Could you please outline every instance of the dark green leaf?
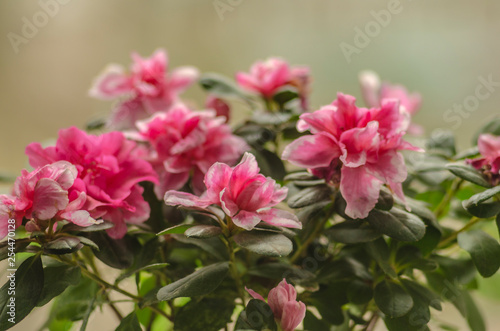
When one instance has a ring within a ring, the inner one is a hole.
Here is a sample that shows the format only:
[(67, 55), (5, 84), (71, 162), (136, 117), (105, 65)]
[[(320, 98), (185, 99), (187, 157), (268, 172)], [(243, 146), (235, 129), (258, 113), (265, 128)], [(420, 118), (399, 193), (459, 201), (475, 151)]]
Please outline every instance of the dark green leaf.
[(233, 81), (226, 77), (219, 74), (213, 73), (204, 73), (199, 80), (200, 85), (208, 92), (218, 97), (226, 98), (229, 97), (246, 97), (243, 93), (239, 88)]
[(67, 232), (92, 232), (106, 230), (114, 227), (114, 225), (112, 222), (108, 222), (104, 221), (104, 222), (86, 227), (81, 227), (73, 223), (69, 223), (63, 226), (62, 230), (60, 231)]
[(246, 124), (242, 126), (235, 130), (235, 134), (245, 139), (250, 146), (261, 149), (263, 145), (267, 142), (275, 140), (276, 134), (269, 129), (256, 124)]
[(394, 201), (392, 194), (384, 189), (383, 188), (380, 192), (378, 200), (376, 206), (375, 204), (375, 208), (382, 210), (389, 211), (393, 207)]
[(341, 281), (339, 282), (331, 283), (326, 287), (321, 287), (319, 291), (313, 293), (308, 301), (309, 301), (310, 305), (316, 308), (324, 321), (334, 325), (341, 325), (344, 321), (345, 317), (342, 308), (342, 306), (348, 302), (346, 291), (349, 281)]
[(485, 187), (491, 187), (490, 183), (485, 179), (482, 174), (471, 166), (466, 164), (460, 163), (452, 163), (446, 165), (446, 168), (456, 176), (466, 180), (466, 181)]
[(221, 228), (216, 226), (208, 225), (196, 225), (186, 230), (184, 233), (187, 237), (198, 238), (205, 239), (203, 238), (208, 238), (220, 235), (222, 232)]
[(288, 205), (292, 208), (300, 208), (304, 207), (323, 201), (331, 200), (330, 196), (332, 192), (326, 185), (317, 185), (319, 186), (309, 187), (302, 190), (288, 199)]
[(325, 235), (333, 241), (348, 244), (365, 243), (379, 238), (382, 234), (375, 230), (370, 225), (363, 221), (357, 220), (348, 220), (341, 223), (336, 224), (325, 231)]
[(461, 248), (469, 252), (474, 263), (480, 274), (484, 277), (489, 277), (496, 273), (496, 272), (500, 267), (500, 244), (493, 238), (481, 230), (472, 230), (474, 231), (463, 232), (458, 235), (458, 243)]
[(204, 298), (200, 301), (192, 300), (180, 309), (175, 318), (175, 331), (218, 330), (223, 329), (227, 324), (231, 322), (231, 318), (235, 305), (230, 298)]
[(192, 224), (180, 224), (166, 229), (161, 231), (162, 232), (157, 233), (157, 237), (158, 236), (169, 234), (181, 234), (185, 233), (185, 231), (193, 226)]
[(90, 240), (97, 244), (99, 248), (99, 251), (94, 250), (94, 253), (97, 258), (106, 264), (114, 268), (121, 269), (125, 269), (131, 267), (134, 261), (134, 255), (141, 250), (141, 246), (135, 237), (127, 235), (120, 239), (114, 239), (110, 237), (104, 232), (92, 232), (87, 234)]
[(442, 273), (448, 280), (456, 282), (459, 284), (467, 284), (474, 280), (476, 276), (476, 268), (473, 263), (471, 259), (453, 258), (437, 255), (433, 255), (432, 259), (436, 261), (439, 265), (440, 270)]
[(83, 247), (83, 245), (77, 237), (60, 237), (48, 243), (43, 246), (44, 252), (47, 254), (51, 254), (62, 255), (71, 253), (77, 251)]
[(358, 261), (352, 258), (343, 258), (328, 263), (322, 268), (320, 270), (317, 276), (317, 281), (323, 283), (328, 282), (332, 280), (351, 280), (354, 276), (365, 281), (372, 281), (372, 276), (364, 265)]
[(306, 314), (304, 320), (304, 329), (306, 330), (313, 331), (330, 331), (330, 327), (327, 322), (321, 319), (318, 319), (314, 314), (309, 311), (306, 311)]
[(216, 237), (209, 238), (205, 239), (200, 239), (188, 238), (183, 235), (178, 234), (174, 234), (173, 237), (178, 241), (185, 244), (192, 245), (196, 246), (207, 252), (219, 260), (227, 260), (228, 256), (227, 255), (227, 250), (220, 238)]
[(394, 282), (388, 280), (384, 280), (375, 287), (374, 294), (374, 298), (377, 305), (383, 313), (387, 315), (391, 318), (400, 317), (406, 314), (410, 311), (413, 306), (413, 300), (411, 296), (407, 293), (405, 289), (398, 284)]
[(102, 118), (97, 118), (99, 119), (90, 120), (92, 121), (87, 122), (86, 127), (86, 131), (90, 131), (102, 129), (106, 124), (106, 120)]
[(256, 160), (261, 170), (261, 173), (267, 176), (271, 177), (276, 180), (283, 180), (284, 176), (285, 176), (286, 172), (283, 162), (280, 157), (276, 155), (276, 154), (265, 149), (256, 149), (252, 151), (256, 158)]
[(298, 93), (297, 89), (296, 89), (292, 87), (288, 87), (286, 88), (280, 89), (273, 97), (274, 101), (280, 106), (280, 109), (283, 108), (286, 103), (290, 101), (299, 97), (299, 93)]
[(116, 329), (115, 331), (140, 331), (142, 330), (139, 323), (136, 313), (134, 311), (124, 318)]
[(441, 301), (441, 297), (426, 287), (423, 286), (414, 281), (407, 279), (401, 279), (402, 283), (410, 294), (411, 294), (414, 299), (417, 298), (428, 306), (430, 306), (440, 311), (442, 310)]
[(79, 283), (81, 278), (81, 272), (79, 267), (66, 265), (62, 264), (57, 264), (52, 266), (48, 266), (43, 269), (44, 275), (44, 281), (43, 290), (41, 294), (37, 303), (37, 306), (42, 306), (49, 302), (53, 298), (61, 294), (68, 286), (75, 285)]
[(371, 300), (373, 296), (373, 292), (372, 285), (368, 282), (356, 279), (348, 284), (347, 291), (347, 296), (349, 301), (355, 304), (366, 304)]
[(455, 144), (455, 140), (453, 132), (449, 130), (434, 130), (431, 134), (431, 138), (427, 141), (426, 146), (426, 152), (437, 153), (443, 155), (447, 157), (453, 157), (456, 153)]
[(389, 212), (373, 209), (366, 220), (378, 231), (395, 239), (403, 241), (419, 241), (425, 234), (425, 225), (419, 217), (401, 210), (394, 208)]
[(471, 331), (486, 331), (485, 323), (481, 314), (475, 303), (469, 293), (463, 290), (462, 295), (465, 302), (467, 313), (466, 318), (469, 325)]
[(27, 239), (15, 239), (15, 241), (10, 241), (10, 244), (8, 239), (0, 243), (0, 261), (1, 261), (8, 258), (10, 253), (12, 258), (13, 254), (23, 252), (26, 247), (31, 243), (31, 239), (25, 238)]
[(469, 148), (458, 153), (452, 158), (455, 160), (459, 160), (467, 158), (471, 158), (479, 154), (480, 154), (479, 150), (480, 149), (476, 146)]
[(267, 330), (276, 331), (277, 327), (272, 310), (264, 301), (256, 299), (251, 299), (248, 303), (244, 311), (242, 311), (236, 323), (235, 329), (236, 331), (243, 330)]
[(494, 201), (492, 202), (484, 202), (477, 205), (473, 204), (467, 206), (466, 208), (468, 212), (474, 216), (481, 218), (488, 218), (493, 217), (500, 213), (500, 201)]
[(253, 231), (251, 232), (242, 232), (234, 236), (233, 238), (236, 244), (254, 253), (274, 257), (280, 257), (289, 255), (293, 249), (293, 245), (290, 239), (281, 234), (272, 233), (257, 231)]
[(480, 193), (474, 195), (467, 200), (463, 201), (462, 204), (463, 205), (465, 209), (469, 209), (471, 207), (475, 205), (478, 205), (483, 202), (491, 198), (497, 194), (500, 193), (500, 185), (497, 186), (493, 188), (489, 189), (488, 189)]
[(36, 255), (30, 257), (23, 262), (16, 271), (11, 271), (7, 270), (7, 281), (0, 290), (0, 330), (7, 330), (25, 318), (35, 307), (38, 300), (42, 292), (44, 283), (44, 276), (42, 263), (40, 255)]
[(289, 283), (299, 284), (302, 282), (306, 282), (313, 279), (315, 276), (312, 272), (298, 267), (281, 262), (271, 262), (273, 263), (260, 264), (248, 269), (247, 274), (249, 275), (279, 280), (286, 278)]
[(365, 244), (366, 249), (368, 253), (378, 264), (383, 271), (389, 276), (393, 278), (398, 277), (393, 267), (389, 261), (390, 255), (390, 251), (388, 246), (383, 238), (378, 239), (373, 241)]
[(83, 276), (78, 284), (68, 287), (61, 295), (56, 298), (51, 310), (57, 320), (65, 320), (76, 321), (85, 318), (88, 314), (89, 310), (93, 310), (94, 306), (95, 298), (100, 287), (94, 282)]
[(92, 249), (99, 250), (99, 248), (96, 243), (95, 243), (91, 240), (85, 237), (79, 236), (77, 236), (81, 243), (92, 248)]
[(179, 297), (190, 297), (204, 295), (209, 293), (216, 289), (226, 276), (229, 269), (229, 262), (221, 262), (204, 267), (187, 276), (172, 283), (160, 289), (157, 295), (158, 300), (164, 301)]

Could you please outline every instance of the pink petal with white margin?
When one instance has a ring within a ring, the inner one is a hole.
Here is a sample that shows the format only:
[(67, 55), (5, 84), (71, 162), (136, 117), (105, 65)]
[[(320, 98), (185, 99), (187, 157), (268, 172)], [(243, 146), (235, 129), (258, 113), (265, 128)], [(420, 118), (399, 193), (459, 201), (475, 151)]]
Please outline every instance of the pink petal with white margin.
[(253, 229), (261, 220), (260, 216), (257, 213), (253, 212), (249, 212), (241, 210), (237, 215), (233, 216), (232, 215), (232, 220), (235, 225), (249, 231)]
[(205, 176), (204, 180), (207, 190), (207, 195), (208, 199), (214, 203), (219, 203), (220, 199), (220, 194), (222, 190), (228, 186), (232, 172), (232, 168), (226, 164), (217, 162), (210, 167)]
[(260, 170), (254, 155), (246, 152), (243, 157), (239, 164), (234, 167), (230, 179), (230, 183), (229, 190), (232, 197), (237, 197), (241, 191), (246, 185), (248, 179), (254, 177), (258, 174)]
[(115, 64), (111, 64), (106, 67), (101, 75), (96, 78), (88, 94), (92, 97), (100, 99), (112, 99), (127, 93), (132, 92), (132, 87), (130, 83), (130, 79), (125, 75), (123, 67)]
[(364, 166), (356, 168), (351, 168), (343, 166), (341, 170), (341, 176), (340, 191), (347, 204), (345, 212), (348, 216), (355, 219), (358, 218), (362, 219), (367, 217), (369, 212), (374, 208), (377, 202), (382, 182), (373, 176), (368, 174)]
[(245, 286), (245, 290), (252, 296), (252, 298), (259, 300), (265, 301), (265, 299), (259, 294), (251, 289), (250, 289), (246, 287)]
[(341, 153), (338, 144), (333, 136), (327, 133), (322, 132), (315, 135), (309, 135), (301, 137), (295, 140), (286, 147), (283, 152), (282, 157), (283, 160), (287, 160), (296, 165), (306, 168), (310, 168), (325, 167), (329, 165), (333, 159), (339, 157)]
[(404, 162), (404, 158), (401, 154), (394, 150), (389, 150), (379, 154), (378, 159), (376, 163), (368, 164), (366, 167), (367, 172), (372, 175), (376, 177), (380, 180), (385, 183), (393, 182), (396, 183), (400, 183), (404, 181), (407, 176), (407, 172), (406, 167)]
[(262, 220), (263, 221), (271, 225), (284, 227), (302, 229), (302, 224), (297, 217), (297, 216), (290, 212), (283, 210), (274, 208), (267, 210), (257, 212)]
[(364, 128), (356, 128), (343, 132), (341, 136), (340, 141), (343, 146), (341, 148), (343, 153), (340, 158), (344, 165), (350, 167), (358, 167), (365, 164), (369, 153), (373, 153), (379, 143), (378, 126), (378, 122), (371, 122)]
[(40, 220), (46, 220), (50, 219), (56, 215), (58, 211), (63, 210), (69, 203), (67, 191), (62, 189), (60, 185), (54, 180), (46, 178), (42, 178), (36, 183), (33, 199), (32, 216)]
[(102, 223), (102, 220), (98, 221), (91, 217), (88, 211), (82, 210), (77, 210), (79, 211), (75, 211), (65, 212), (59, 215), (61, 218), (69, 221), (79, 226), (84, 227), (90, 226), (96, 224)]
[(204, 208), (208, 207), (211, 203), (210, 201), (200, 198), (192, 194), (184, 192), (174, 191), (166, 191), (164, 198), (166, 204), (172, 206), (176, 206), (180, 205), (184, 207), (191, 208)]
[(199, 71), (195, 67), (187, 66), (179, 67), (173, 70), (170, 76), (169, 87), (177, 92), (181, 92), (189, 87), (194, 81), (198, 79), (199, 75)]
[(232, 199), (227, 189), (225, 187), (220, 193), (220, 203), (223, 210), (227, 215), (232, 216), (236, 214), (238, 212), (239, 208), (235, 202)]

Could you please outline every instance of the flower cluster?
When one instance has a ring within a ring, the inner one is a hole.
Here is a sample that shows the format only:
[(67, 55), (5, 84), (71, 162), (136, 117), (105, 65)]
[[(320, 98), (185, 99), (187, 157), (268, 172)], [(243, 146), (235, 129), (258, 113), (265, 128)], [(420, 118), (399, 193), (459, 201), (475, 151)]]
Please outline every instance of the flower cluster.
[(83, 227), (89, 226), (98, 223), (84, 208), (86, 200), (86, 192), (77, 190), (81, 184), (77, 176), (77, 169), (67, 161), (59, 161), (38, 168), (31, 172), (23, 170), (21, 176), (16, 179), (12, 195), (0, 195), (0, 238), (4, 238), (7, 233), (7, 220), (16, 219), (16, 228), (20, 226), (24, 217), (29, 220), (25, 226), (27, 231), (31, 232), (40, 230), (47, 227), (49, 220), (66, 220)]
[(478, 145), (479, 151), (482, 157), (475, 159), (467, 160), (467, 162), (480, 171), (481, 171), (491, 184), (493, 186), (500, 184), (500, 136), (494, 136), (490, 134), (483, 134), (479, 136)]
[(108, 121), (108, 125), (112, 128), (117, 129), (129, 128), (133, 127), (136, 121), (150, 116), (159, 111), (167, 111), (169, 107), (178, 101), (178, 95), (193, 83), (198, 77), (198, 69), (189, 66), (177, 68), (168, 74), (168, 62), (167, 53), (160, 49), (155, 52), (150, 58), (143, 58), (136, 53), (132, 54), (133, 63), (130, 69), (130, 73), (126, 73), (122, 66), (115, 64), (109, 65), (105, 70), (95, 81), (89, 93), (93, 97), (101, 99), (113, 99), (120, 97), (126, 98), (118, 104)]
[[(268, 295), (268, 303), (276, 320), (280, 323), (281, 329), (284, 331), (291, 331), (295, 330), (305, 317), (306, 307), (304, 303), (296, 300), (297, 298), (297, 293), (294, 287), (286, 282), (284, 278), (275, 288), (271, 289)], [(265, 301), (261, 295), (250, 289), (245, 288), (250, 295), (255, 299)]]
[(346, 214), (353, 218), (365, 218), (374, 207), (377, 201), (382, 184), (387, 184), (401, 200), (405, 200), (401, 184), (405, 179), (407, 174), (403, 157), (398, 151), (404, 149), (419, 150), (402, 140), (409, 123), (408, 114), (400, 109), (398, 100), (392, 99), (386, 99), (382, 101), (382, 106), (378, 108), (358, 108), (355, 104), (355, 97), (339, 93), (337, 100), (313, 113), (302, 114), (297, 125), (299, 131), (311, 130), (312, 135), (307, 135), (299, 138), (286, 147), (283, 153), (282, 158), (296, 165), (307, 168), (315, 175), (322, 178), (335, 185), (339, 185), (341, 193), (347, 203)]
[[(405, 87), (400, 85), (392, 85), (386, 82), (381, 82), (379, 77), (375, 72), (369, 71), (365, 71), (360, 74), (359, 78), (363, 97), (365, 102), (368, 107), (380, 107), (384, 99), (395, 99), (399, 100), (401, 108), (412, 116), (416, 114), (420, 108), (421, 104), (421, 96), (417, 93), (409, 93)], [(408, 132), (412, 134), (419, 135), (423, 133), (423, 128), (415, 123), (409, 123)]]
[(202, 179), (214, 162), (221, 162), (234, 165), (249, 147), (243, 139), (232, 134), (230, 127), (226, 125), (224, 117), (216, 117), (214, 111), (193, 112), (181, 103), (172, 107), (168, 113), (158, 113), (149, 119), (136, 122), (138, 132), (129, 136), (133, 138), (148, 142), (151, 148), (148, 158), (159, 175), (160, 183), (156, 186), (155, 191), (159, 199), (162, 199), (166, 191), (182, 188), (192, 174), (192, 187), (197, 194), (201, 194), (205, 189)]
[(137, 184), (144, 181), (158, 182), (157, 177), (149, 163), (142, 159), (144, 152), (132, 141), (127, 140), (121, 132), (111, 132), (98, 136), (90, 135), (74, 127), (61, 130), (55, 146), (43, 148), (39, 143), (32, 143), (25, 149), (32, 167), (41, 167), (62, 160), (70, 162), (77, 169), (78, 186), (74, 187), (75, 194), (85, 194), (86, 198), (82, 208), (88, 211), (93, 218), (101, 218), (112, 222), (115, 226), (108, 230), (109, 235), (116, 239), (124, 236), (127, 230), (126, 223), (137, 224), (147, 221), (150, 211), (149, 204), (142, 198), (143, 188)]
[(273, 57), (263, 61), (258, 61), (252, 65), (249, 73), (242, 72), (236, 73), (236, 79), (239, 85), (246, 90), (260, 94), (265, 99), (270, 99), (282, 88), (288, 85), (295, 87), (298, 91), (301, 101), (301, 106), (305, 111), (307, 108), (307, 98), (309, 94), (310, 84), (310, 77), (309, 68), (300, 66), (291, 68), (287, 62), (280, 58)]
[(200, 197), (185, 192), (169, 191), (165, 194), (165, 204), (175, 206), (180, 205), (188, 208), (205, 209), (211, 205), (216, 205), (222, 208), (225, 214), (230, 217), (235, 225), (247, 230), (253, 229), (261, 220), (272, 225), (293, 228), (301, 228), (302, 226), (295, 215), (287, 211), (271, 208), (286, 198), (288, 189), (285, 187), (281, 188), (273, 179), (259, 174), (260, 170), (253, 154), (245, 153), (241, 162), (232, 168), (226, 164), (218, 162), (211, 166), (205, 176), (204, 182), (208, 190)]

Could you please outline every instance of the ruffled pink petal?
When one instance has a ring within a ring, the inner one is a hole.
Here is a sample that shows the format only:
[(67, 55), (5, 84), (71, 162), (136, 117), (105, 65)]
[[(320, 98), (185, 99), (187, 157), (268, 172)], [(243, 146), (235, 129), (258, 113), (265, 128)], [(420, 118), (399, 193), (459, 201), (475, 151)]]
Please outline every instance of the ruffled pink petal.
[(78, 210), (76, 211), (72, 211), (61, 213), (59, 216), (63, 219), (67, 220), (79, 226), (85, 227), (100, 223), (103, 221), (97, 221), (93, 218), (90, 215), (88, 211), (82, 210)]
[(342, 144), (342, 154), (340, 158), (344, 165), (350, 167), (358, 167), (365, 164), (369, 153), (373, 153), (372, 151), (376, 148), (380, 141), (378, 133), (378, 122), (370, 122), (365, 128), (357, 128), (351, 129), (342, 133), (340, 141)]
[(37, 183), (34, 191), (32, 211), (32, 216), (40, 220), (47, 220), (52, 218), (56, 215), (58, 211), (62, 210), (69, 204), (68, 196), (68, 192), (62, 188), (56, 181), (46, 178), (42, 178)]
[(250, 289), (246, 287), (245, 286), (245, 290), (252, 296), (252, 298), (259, 300), (261, 300), (265, 302), (265, 299), (259, 294), (251, 289)]
[(479, 151), (483, 156), (490, 158), (495, 158), (499, 156), (500, 156), (500, 136), (494, 136), (490, 134), (481, 134), (479, 137), (478, 141), (478, 145)]
[(343, 166), (341, 170), (341, 174), (340, 191), (347, 204), (345, 212), (348, 216), (355, 219), (358, 218), (362, 219), (367, 217), (369, 212), (374, 208), (377, 202), (382, 184), (380, 180), (369, 174), (367, 172), (364, 166), (356, 168), (351, 168)]
[(220, 203), (223, 210), (228, 216), (232, 216), (236, 214), (239, 210), (239, 208), (237, 204), (233, 201), (229, 192), (225, 187), (220, 193)]
[(283, 152), (282, 157), (283, 160), (287, 160), (296, 165), (301, 167), (308, 168), (327, 167), (333, 159), (340, 156), (341, 152), (335, 138), (327, 133), (322, 132), (315, 135), (309, 135), (301, 137), (295, 140), (286, 147)]
[(189, 179), (189, 172), (172, 173), (165, 171), (160, 171), (160, 177), (159, 184), (154, 186), (154, 190), (156, 195), (159, 200), (163, 199), (166, 192), (170, 190), (177, 190), (183, 187)]
[(237, 215), (233, 216), (232, 215), (232, 220), (235, 225), (249, 231), (253, 229), (261, 220), (261, 219), (258, 214), (254, 212), (250, 212), (241, 210)]
[(274, 226), (278, 226), (290, 228), (294, 228), (301, 229), (303, 224), (298, 220), (297, 216), (290, 212), (283, 210), (272, 208), (272, 209), (261, 211), (258, 213), (261, 219), (265, 222)]
[(392, 182), (397, 183), (401, 183), (406, 179), (407, 175), (406, 167), (404, 162), (404, 158), (401, 154), (394, 150), (389, 150), (379, 155), (377, 162), (367, 165), (366, 169), (368, 173), (376, 177), (383, 182), (386, 183)]
[(174, 90), (178, 93), (183, 91), (186, 89), (198, 79), (199, 75), (199, 71), (195, 67), (187, 66), (179, 67), (173, 70), (170, 76), (169, 84), (169, 88)]
[(232, 168), (226, 164), (218, 162), (212, 165), (207, 172), (205, 176), (204, 182), (206, 186), (207, 190), (207, 195), (208, 199), (214, 203), (220, 203), (220, 195), (221, 191), (228, 186), (229, 182), (232, 172)]
[(233, 197), (237, 197), (241, 191), (246, 186), (248, 179), (255, 177), (259, 172), (259, 168), (255, 156), (247, 152), (246, 152), (243, 157), (239, 164), (234, 167), (232, 173), (230, 180), (230, 184), (229, 188), (230, 192)]
[(125, 94), (132, 92), (132, 88), (129, 77), (124, 73), (123, 67), (119, 65), (112, 64), (107, 67), (101, 75), (97, 77), (92, 86), (88, 94), (92, 97), (100, 99), (112, 99)]
[(236, 80), (240, 87), (253, 92), (258, 92), (257, 83), (254, 78), (250, 75), (246, 73), (242, 72), (238, 72), (236, 75)]

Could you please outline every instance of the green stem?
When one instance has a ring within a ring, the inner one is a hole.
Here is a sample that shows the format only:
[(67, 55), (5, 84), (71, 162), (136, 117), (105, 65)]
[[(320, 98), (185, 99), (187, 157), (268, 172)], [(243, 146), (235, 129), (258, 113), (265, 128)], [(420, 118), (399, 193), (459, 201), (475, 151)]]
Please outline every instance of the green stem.
[(443, 248), (445, 247), (456, 239), (459, 233), (460, 233), (467, 230), (480, 221), (482, 219), (474, 216), (469, 221), (469, 222), (460, 229), (454, 232), (447, 237), (442, 240), (438, 245), (438, 248)]
[(241, 282), (240, 276), (237, 269), (235, 251), (231, 240), (227, 238), (223, 238), (223, 242), (224, 242), (227, 248), (229, 256), (229, 263), (230, 271), (231, 275), (235, 282), (235, 284), (237, 288), (238, 295), (241, 301), (243, 306), (245, 305), (245, 296), (243, 290), (243, 286)]
[[(114, 285), (107, 282), (101, 278), (97, 275), (87, 269), (81, 264), (67, 259), (63, 257), (59, 256), (58, 258), (60, 261), (70, 265), (76, 266), (80, 268), (82, 273), (87, 277), (92, 280), (106, 288), (113, 290), (126, 296), (132, 299), (138, 303), (144, 299), (139, 296), (135, 295)], [(170, 316), (169, 316), (163, 311), (153, 306), (145, 306), (149, 309), (156, 313), (161, 315), (170, 320), (171, 320)]]
[(440, 218), (444, 213), (446, 208), (451, 201), (454, 196), (459, 189), (462, 183), (463, 183), (463, 179), (457, 178), (452, 182), (452, 183), (450, 187), (443, 198), (443, 199), (436, 208), (434, 212), (436, 218)]
[(333, 205), (332, 205), (327, 213), (326, 217), (316, 224), (316, 226), (309, 236), (308, 237), (298, 248), (294, 254), (290, 259), (290, 263), (295, 263), (303, 254), (307, 249), (310, 244), (314, 241), (323, 230), (325, 225), (332, 216), (334, 211)]

